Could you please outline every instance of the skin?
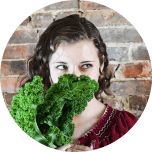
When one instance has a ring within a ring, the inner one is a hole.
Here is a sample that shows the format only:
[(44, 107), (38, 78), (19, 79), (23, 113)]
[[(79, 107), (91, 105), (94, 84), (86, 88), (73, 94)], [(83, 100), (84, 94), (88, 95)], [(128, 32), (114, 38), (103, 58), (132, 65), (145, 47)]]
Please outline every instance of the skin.
[(99, 73), (99, 66), (100, 68), (99, 60), (97, 52), (98, 52), (97, 48), (96, 48), (91, 40), (82, 40), (80, 41), (72, 44), (66, 43), (68, 42), (61, 43), (55, 52), (52, 56), (49, 63), (50, 68), (51, 78), (53, 82), (54, 83), (58, 82), (58, 77), (66, 73), (78, 75), (77, 76), (83, 75), (81, 74), (87, 75), (91, 78), (97, 81), (98, 81)]
[[(98, 82), (99, 74), (100, 76), (99, 70), (102, 71), (103, 69), (103, 65), (100, 65), (98, 54), (98, 49), (94, 46), (93, 41), (89, 40), (82, 40), (71, 44), (66, 42), (64, 42), (60, 44), (55, 52), (50, 59), (49, 63), (50, 73), (51, 73), (50, 77), (50, 81), (53, 83), (57, 83), (60, 76), (66, 73), (69, 74), (74, 74), (78, 76), (82, 75), (86, 75)], [(88, 104), (84, 111), (79, 115), (74, 117), (73, 120), (74, 125), (75, 123), (75, 130), (73, 136), (73, 143), (86, 132), (91, 129), (94, 124), (95, 124), (105, 109), (105, 105), (100, 102), (94, 97)], [(71, 151), (78, 152), (92, 150), (92, 149), (93, 148), (84, 146), (72, 144), (73, 145), (66, 145), (59, 148), (61, 150)]]

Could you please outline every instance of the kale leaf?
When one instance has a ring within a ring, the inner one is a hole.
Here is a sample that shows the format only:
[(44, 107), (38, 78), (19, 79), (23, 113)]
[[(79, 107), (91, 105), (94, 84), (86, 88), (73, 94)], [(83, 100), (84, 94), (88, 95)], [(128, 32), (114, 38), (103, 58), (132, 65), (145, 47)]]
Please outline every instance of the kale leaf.
[(30, 136), (41, 143), (53, 148), (55, 148), (72, 142), (72, 137), (74, 130), (73, 117), (81, 113), (85, 108), (90, 100), (93, 98), (94, 94), (98, 89), (98, 85), (95, 80), (92, 80), (87, 76), (82, 75), (78, 77), (72, 74), (65, 74), (60, 77), (58, 83), (53, 84), (44, 94), (42, 79), (40, 76), (35, 76), (32, 82), (26, 83), (24, 87), (20, 88), (18, 94), (13, 97), (12, 103), (10, 108), (10, 112), (13, 117), (19, 126)]

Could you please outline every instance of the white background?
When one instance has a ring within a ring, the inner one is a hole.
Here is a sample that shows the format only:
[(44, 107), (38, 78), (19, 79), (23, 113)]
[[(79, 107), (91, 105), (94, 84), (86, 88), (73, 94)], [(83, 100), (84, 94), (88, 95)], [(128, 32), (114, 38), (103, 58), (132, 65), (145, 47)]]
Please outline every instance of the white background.
[[(34, 12), (39, 9), (50, 4), (55, 2), (59, 2), (59, 0), (11, 0), (5, 0), (0, 2), (0, 59), (1, 59), (5, 48), (9, 39), (15, 30), (22, 22), (25, 19)], [(143, 39), (146, 45), (149, 52), (151, 59), (152, 57), (152, 14), (152, 6), (150, 0), (91, 0), (105, 5), (113, 9), (118, 12), (126, 18), (132, 23)], [(0, 95), (0, 151), (11, 152), (44, 152), (57, 151), (42, 145), (32, 139), (27, 135), (19, 128), (11, 117), (5, 105), (2, 96), (2, 92)], [(145, 110), (139, 120), (136, 124), (127, 134), (117, 141), (110, 145), (96, 151), (109, 152), (141, 152), (150, 152), (152, 149), (152, 117), (151, 119), (152, 113), (152, 96), (150, 96), (148, 103)]]

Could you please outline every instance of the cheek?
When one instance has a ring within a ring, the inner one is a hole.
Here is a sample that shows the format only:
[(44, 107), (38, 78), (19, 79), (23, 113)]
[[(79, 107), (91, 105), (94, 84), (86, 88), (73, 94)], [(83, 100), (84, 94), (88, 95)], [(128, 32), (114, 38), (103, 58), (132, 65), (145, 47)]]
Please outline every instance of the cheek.
[(62, 74), (58, 71), (52, 67), (50, 67), (50, 79), (51, 79), (53, 83), (57, 83), (58, 81), (58, 79)]
[(88, 71), (86, 75), (87, 75), (92, 79), (96, 80), (96, 82), (98, 82), (99, 74), (100, 76), (99, 69), (94, 69), (90, 70), (89, 73)]

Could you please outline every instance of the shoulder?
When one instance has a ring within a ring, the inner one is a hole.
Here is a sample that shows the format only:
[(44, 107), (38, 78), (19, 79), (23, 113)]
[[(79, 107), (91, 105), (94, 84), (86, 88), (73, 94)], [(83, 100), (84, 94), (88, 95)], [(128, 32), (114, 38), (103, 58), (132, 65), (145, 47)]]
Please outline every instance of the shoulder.
[[(107, 105), (107, 107), (104, 115), (103, 115), (101, 120), (104, 120), (104, 124), (98, 130), (98, 134), (97, 134), (99, 139), (100, 147), (102, 147), (111, 143), (115, 141), (120, 138), (130, 130), (137, 121), (137, 118), (132, 114), (124, 110), (120, 111), (121, 110), (114, 109), (111, 107)], [(103, 122), (101, 121), (100, 121), (101, 123)]]
[(117, 140), (118, 139), (130, 130), (133, 126), (136, 123), (137, 119), (134, 115), (128, 112), (123, 110), (124, 111), (117, 110), (113, 108), (108, 105), (106, 105), (106, 108), (104, 112), (99, 119), (95, 126), (85, 134), (85, 135), (78, 139), (78, 144), (80, 144), (88, 146), (93, 145), (94, 149), (102, 147), (107, 145)]
[(136, 117), (131, 113), (127, 111), (123, 110), (118, 110), (113, 108), (108, 105), (107, 106), (107, 110), (108, 108), (107, 113), (110, 113), (108, 114), (107, 114), (106, 121), (109, 121), (110, 124), (108, 125), (111, 126), (111, 129), (115, 129), (117, 126), (117, 130), (121, 131), (119, 132), (124, 132), (124, 133), (126, 132), (133, 127), (133, 126), (137, 121), (138, 120), (137, 117)]
[(102, 139), (104, 138), (106, 140), (112, 139), (112, 143), (113, 142), (122, 136), (130, 130), (134, 125), (137, 121), (138, 119), (132, 114), (124, 110), (120, 111), (121, 110), (114, 109), (111, 107), (107, 105), (107, 107), (109, 110), (107, 112), (106, 117), (105, 115), (106, 123), (104, 124), (108, 124), (103, 127), (106, 127), (104, 135), (102, 138)]
[(117, 111), (116, 118), (116, 122), (118, 125), (122, 125), (122, 126), (127, 128), (130, 129), (137, 121), (138, 120), (137, 117), (134, 116), (134, 115), (127, 111), (123, 110), (122, 111), (116, 110)]

